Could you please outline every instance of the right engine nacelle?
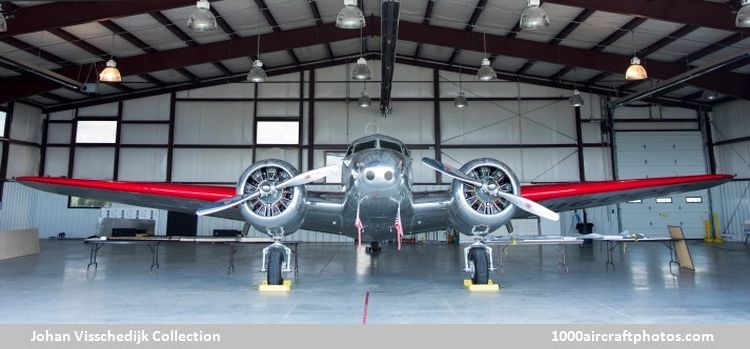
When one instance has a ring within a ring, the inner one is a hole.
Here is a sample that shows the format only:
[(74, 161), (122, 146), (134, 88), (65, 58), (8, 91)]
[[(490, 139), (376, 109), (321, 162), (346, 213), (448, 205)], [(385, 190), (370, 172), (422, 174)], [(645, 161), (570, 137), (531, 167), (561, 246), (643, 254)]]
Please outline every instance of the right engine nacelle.
[[(268, 195), (256, 197), (238, 206), (245, 220), (258, 230), (265, 233), (270, 229), (282, 229), (285, 236), (294, 233), (301, 227), (308, 208), (306, 201), (306, 194), (304, 186), (297, 186), (274, 190)], [(257, 162), (245, 170), (237, 183), (237, 195), (255, 192), (263, 185), (274, 185), (285, 181), (299, 174), (298, 170), (287, 162), (280, 160), (266, 160)]]
[[(514, 217), (517, 208), (506, 200), (490, 194), (478, 188), (455, 179), (451, 186), (451, 199), (450, 222), (460, 233), (471, 235), (474, 227), (487, 226), (487, 233), (492, 232), (508, 222)], [(473, 160), (461, 167), (460, 171), (490, 186), (495, 185), (502, 191), (516, 195), (520, 195), (520, 184), (518, 179), (511, 169), (505, 164), (497, 160), (489, 158), (482, 158)]]

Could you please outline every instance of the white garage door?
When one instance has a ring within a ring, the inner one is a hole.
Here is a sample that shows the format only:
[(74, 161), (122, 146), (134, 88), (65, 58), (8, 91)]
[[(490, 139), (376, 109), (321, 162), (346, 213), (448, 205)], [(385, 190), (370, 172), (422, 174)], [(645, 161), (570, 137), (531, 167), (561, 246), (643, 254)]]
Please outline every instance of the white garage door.
[[(697, 131), (686, 131), (684, 132), (617, 132), (616, 140), (618, 177), (622, 179), (662, 177), (701, 174), (706, 174), (706, 168), (701, 133)], [(687, 238), (702, 238), (704, 233), (704, 221), (709, 215), (708, 195), (706, 190), (673, 195), (620, 204), (622, 229), (634, 233), (642, 233), (652, 236), (667, 235), (667, 225), (681, 225)]]

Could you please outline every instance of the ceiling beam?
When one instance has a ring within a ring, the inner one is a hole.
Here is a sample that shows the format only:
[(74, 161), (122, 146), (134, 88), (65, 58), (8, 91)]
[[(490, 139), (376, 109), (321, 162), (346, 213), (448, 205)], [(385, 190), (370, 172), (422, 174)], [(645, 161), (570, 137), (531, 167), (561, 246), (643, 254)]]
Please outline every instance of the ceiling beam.
[[(156, 11), (149, 14), (178, 38), (184, 42), (187, 45), (191, 47), (198, 45), (196, 41), (176, 25), (162, 13), (158, 11)], [(230, 75), (233, 73), (228, 68), (218, 61), (210, 62), (225, 75)], [(191, 80), (197, 80), (200, 78), (183, 68), (182, 68), (177, 71)]]
[(123, 0), (119, 1), (61, 1), (51, 2), (39, 5), (18, 8), (13, 13), (13, 18), (8, 24), (8, 31), (0, 33), (0, 37), (6, 37), (93, 22), (114, 18), (137, 15), (150, 12), (195, 5), (196, 0), (174, 0), (142, 1)]
[[(308, 3), (312, 13), (315, 20), (316, 25), (322, 25), (323, 23), (322, 18), (320, 14), (319, 9), (315, 0), (309, 0)], [(334, 59), (334, 55), (331, 44), (326, 42), (325, 47), (326, 45), (326, 50), (330, 59)]]
[[(630, 57), (615, 54), (494, 35), (486, 35), (488, 53), (562, 64), (606, 72), (619, 73)], [(258, 37), (247, 37), (237, 40), (230, 40), (174, 49), (150, 54), (122, 58), (117, 66), (126, 74), (139, 74), (252, 55), (257, 42)], [(278, 51), (356, 38), (360, 34), (355, 31), (339, 30), (331, 23), (318, 26), (307, 27), (263, 35), (264, 44), (261, 48), (261, 53)], [(479, 33), (402, 21), (399, 35), (402, 40), (427, 43), (433, 45), (470, 50), (481, 48), (483, 35)], [(741, 98), (750, 99), (750, 76), (722, 71), (716, 71), (691, 81), (692, 85)], [(10, 77), (0, 81), (0, 102), (12, 100), (47, 91), (55, 87), (46, 81), (32, 77)], [(686, 70), (683, 64), (649, 61), (649, 72), (656, 79), (667, 79)], [(378, 19), (370, 16), (365, 32), (369, 35), (377, 35), (379, 30)], [(59, 68), (56, 72), (69, 76), (76, 76), (81, 66)]]
[[(589, 50), (599, 52), (605, 49), (605, 48), (636, 28), (641, 24), (647, 20), (643, 18), (636, 17), (628, 22), (594, 46)], [(586, 85), (592, 85), (600, 81), (610, 75), (604, 72), (597, 75), (585, 82)], [(561, 76), (564, 74), (561, 70), (553, 75)], [(562, 69), (572, 70), (574, 67), (566, 67)]]
[(679, 23), (696, 26), (750, 34), (750, 30), (740, 29), (735, 26), (735, 14), (730, 6), (723, 3), (700, 0), (629, 0), (625, 1), (613, 0), (545, 0), (545, 2), (597, 10), (650, 19), (654, 19)]
[[(595, 11), (590, 9), (584, 9), (573, 19), (552, 39), (547, 43), (557, 45), (563, 40), (569, 36), (576, 28), (590, 17)], [(533, 61), (527, 61), (516, 73), (520, 75), (533, 66), (537, 62), (532, 60)], [(556, 74), (552, 76), (555, 79), (559, 79), (560, 75)]]
[[(430, 23), (433, 10), (435, 2), (435, 0), (429, 0), (426, 5), (425, 12), (422, 19), (422, 24), (429, 25)], [(419, 58), (423, 44), (423, 43), (419, 42), (421, 43), (417, 43), (417, 47), (415, 51), (414, 58), (417, 59)]]
[[(268, 23), (272, 28), (275, 33), (281, 32), (282, 31), (275, 18), (268, 7), (264, 0), (255, 0), (255, 2), (258, 7)], [(292, 59), (296, 64), (301, 64), (297, 56), (293, 50), (290, 49), (286, 51)]]
[[(476, 24), (487, 4), (488, 0), (479, 0), (475, 6), (471, 16), (466, 25), (464, 30), (469, 31), (473, 31)], [(453, 64), (461, 51), (458, 49), (454, 49), (449, 59), (448, 60), (449, 64)]]

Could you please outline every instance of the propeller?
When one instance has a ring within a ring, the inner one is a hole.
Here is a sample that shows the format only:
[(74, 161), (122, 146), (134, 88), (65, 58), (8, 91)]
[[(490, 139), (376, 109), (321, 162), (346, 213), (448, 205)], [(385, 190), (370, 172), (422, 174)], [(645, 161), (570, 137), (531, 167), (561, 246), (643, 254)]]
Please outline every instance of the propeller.
[(248, 193), (217, 201), (207, 204), (195, 212), (199, 216), (209, 215), (238, 205), (257, 197), (265, 193), (271, 193), (273, 191), (295, 186), (302, 185), (316, 181), (329, 175), (335, 174), (338, 170), (338, 165), (331, 165), (316, 169), (305, 172), (276, 185), (262, 188), (252, 193)]
[(518, 196), (500, 191), (498, 188), (489, 188), (486, 184), (481, 182), (474, 178), (470, 177), (459, 170), (453, 167), (444, 164), (434, 159), (424, 157), (421, 161), (429, 167), (452, 178), (456, 179), (476, 187), (481, 188), (490, 194), (503, 198), (524, 211), (531, 213), (540, 217), (555, 221), (559, 221), (559, 214), (531, 200)]

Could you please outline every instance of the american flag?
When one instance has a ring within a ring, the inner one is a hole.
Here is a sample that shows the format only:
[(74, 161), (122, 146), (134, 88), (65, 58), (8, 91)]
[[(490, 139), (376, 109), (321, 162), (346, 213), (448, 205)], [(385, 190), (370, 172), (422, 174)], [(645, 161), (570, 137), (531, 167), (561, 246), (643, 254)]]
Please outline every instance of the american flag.
[(360, 218), (359, 212), (359, 205), (358, 205), (356, 218), (354, 224), (357, 230), (357, 237), (358, 249), (362, 249), (362, 232), (364, 229), (364, 227)]
[(396, 218), (394, 223), (394, 227), (396, 231), (397, 235), (397, 248), (400, 252), (401, 246), (401, 239), (403, 235), (403, 227), (401, 222), (400, 209), (400, 203), (398, 209)]

